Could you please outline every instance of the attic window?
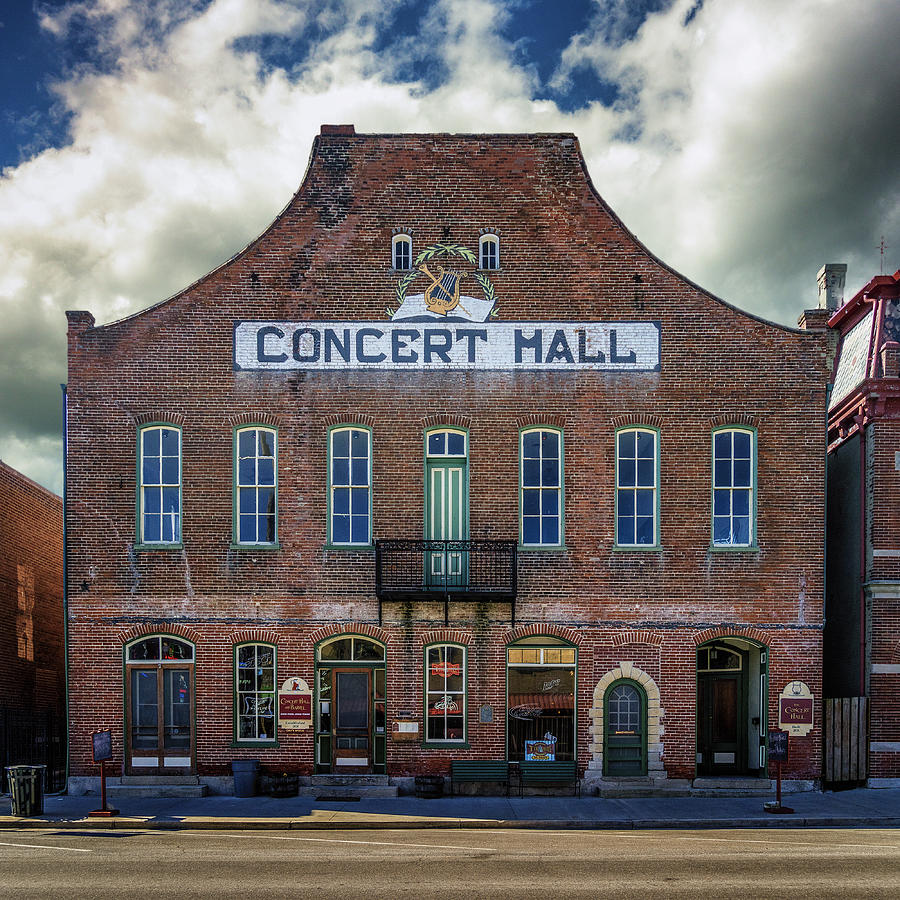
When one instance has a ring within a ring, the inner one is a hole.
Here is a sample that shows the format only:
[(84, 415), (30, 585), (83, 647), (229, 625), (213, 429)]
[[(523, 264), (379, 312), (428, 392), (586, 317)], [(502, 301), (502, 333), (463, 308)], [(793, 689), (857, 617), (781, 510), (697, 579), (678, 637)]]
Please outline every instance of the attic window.
[(485, 234), (480, 237), (479, 244), (479, 253), (480, 269), (495, 270), (499, 268), (499, 238), (494, 234)]
[(392, 239), (392, 265), (395, 270), (409, 270), (412, 266), (412, 244), (411, 237), (407, 234), (396, 234)]

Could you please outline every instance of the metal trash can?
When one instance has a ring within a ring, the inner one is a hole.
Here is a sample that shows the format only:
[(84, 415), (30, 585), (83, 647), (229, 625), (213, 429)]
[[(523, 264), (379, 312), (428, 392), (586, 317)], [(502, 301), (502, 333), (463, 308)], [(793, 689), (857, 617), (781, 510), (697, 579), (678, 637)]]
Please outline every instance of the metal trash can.
[(256, 782), (259, 760), (255, 759), (252, 760), (233, 760), (231, 765), (234, 776), (234, 797), (251, 797), (256, 796)]
[(43, 814), (44, 791), (43, 790), (45, 765), (18, 765), (6, 767), (7, 778), (11, 796), (11, 812), (12, 816), (27, 817)]

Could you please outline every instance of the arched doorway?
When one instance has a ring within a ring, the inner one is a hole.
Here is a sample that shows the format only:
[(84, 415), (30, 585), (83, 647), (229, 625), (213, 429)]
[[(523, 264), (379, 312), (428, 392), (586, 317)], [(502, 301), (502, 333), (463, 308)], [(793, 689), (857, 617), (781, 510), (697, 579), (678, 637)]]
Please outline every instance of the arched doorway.
[(165, 635), (156, 635), (133, 640), (125, 647), (126, 713), (126, 774), (155, 775), (191, 774), (195, 772), (194, 645), (182, 639)]
[(386, 772), (385, 687), (385, 647), (371, 638), (353, 635), (341, 635), (322, 642), (316, 646), (316, 768), (318, 772), (354, 775)]
[(697, 648), (697, 774), (701, 776), (756, 776), (764, 774), (767, 727), (767, 651), (764, 646), (748, 639), (735, 637), (720, 637)]
[(647, 700), (645, 691), (639, 683), (630, 679), (623, 679), (612, 684), (607, 688), (604, 698), (605, 723), (604, 744), (604, 776), (615, 777), (642, 776), (647, 774)]

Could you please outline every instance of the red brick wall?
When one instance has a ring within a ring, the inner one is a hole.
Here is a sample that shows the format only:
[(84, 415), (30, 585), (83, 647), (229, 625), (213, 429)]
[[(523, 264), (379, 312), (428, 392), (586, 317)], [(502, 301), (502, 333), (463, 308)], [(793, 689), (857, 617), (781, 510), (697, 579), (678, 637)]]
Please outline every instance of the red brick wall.
[[(297, 195), (268, 231), (244, 252), (170, 301), (103, 329), (76, 315), (70, 322), (69, 386), (70, 586), (72, 625), (72, 772), (83, 771), (88, 732), (103, 723), (122, 731), (121, 631), (145, 623), (182, 623), (198, 635), (198, 731), (202, 770), (218, 771), (231, 756), (231, 634), (251, 624), (279, 634), (279, 673), (312, 678), (311, 632), (327, 623), (371, 623), (377, 619), (372, 553), (326, 550), (326, 436), (329, 423), (365, 419), (373, 428), (373, 521), (375, 537), (421, 537), (423, 508), (423, 430), (433, 422), (463, 421), (469, 426), (470, 534), (474, 539), (518, 536), (518, 428), (532, 420), (562, 424), (565, 434), (565, 551), (520, 553), (518, 622), (565, 624), (580, 636), (579, 751), (582, 766), (588, 761), (587, 711), (598, 674), (616, 654), (610, 642), (617, 631), (647, 626), (664, 634), (656, 669), (666, 711), (665, 764), (673, 776), (694, 773), (694, 635), (727, 622), (731, 633), (755, 625), (771, 640), (771, 705), (784, 683), (800, 677), (820, 696), (824, 471), (824, 339), (761, 322), (716, 300), (655, 260), (617, 221), (588, 183), (576, 140), (555, 136), (319, 137), (309, 172)], [(500, 321), (652, 320), (662, 323), (662, 369), (656, 373), (394, 372), (232, 372), (232, 325), (237, 320), (386, 320), (397, 282), (388, 260), (392, 227), (412, 229), (414, 254), (432, 242), (452, 240), (476, 250), (480, 227), (498, 229), (502, 269), (493, 275)], [(153, 419), (183, 424), (184, 550), (135, 551), (135, 435), (139, 423)], [(231, 550), (233, 425), (266, 416), (279, 424), (279, 551)], [(710, 430), (733, 422), (758, 428), (758, 552), (710, 553)], [(661, 427), (661, 551), (613, 550), (615, 426), (648, 421)], [(502, 754), (504, 621), (484, 623), (466, 606), (453, 610), (454, 622), (471, 633), (470, 713), (477, 753)], [(408, 622), (400, 605), (387, 606), (389, 718), (402, 708), (421, 709), (421, 634), (442, 626), (443, 608), (438, 604), (414, 608)], [(311, 765), (311, 733), (304, 733), (263, 754), (273, 764)], [(448, 754), (390, 746), (391, 772), (441, 765)], [(792, 775), (818, 778), (818, 729), (792, 759)], [(477, 725), (477, 704), (494, 704), (494, 726)]]
[(63, 713), (65, 708), (65, 672), (62, 599), (63, 580), (62, 499), (0, 461), (0, 706), (21, 709), (42, 708)]

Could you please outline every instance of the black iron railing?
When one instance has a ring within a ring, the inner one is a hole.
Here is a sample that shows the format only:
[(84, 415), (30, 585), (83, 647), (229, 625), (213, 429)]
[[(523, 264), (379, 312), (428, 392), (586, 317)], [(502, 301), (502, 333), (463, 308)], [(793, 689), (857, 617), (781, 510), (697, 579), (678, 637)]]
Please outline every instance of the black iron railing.
[(515, 618), (515, 600), (517, 588), (517, 543), (513, 540), (462, 540), (458, 541), (389, 539), (375, 541), (376, 585), (380, 618), (382, 601), (405, 601), (444, 600), (446, 620), (448, 616), (448, 605), (450, 601), (508, 602), (512, 604), (511, 619)]
[(0, 707), (0, 794), (8, 791), (5, 767), (20, 764), (46, 766), (44, 790), (48, 792), (57, 792), (65, 789), (66, 761), (66, 717), (46, 709), (28, 710)]

